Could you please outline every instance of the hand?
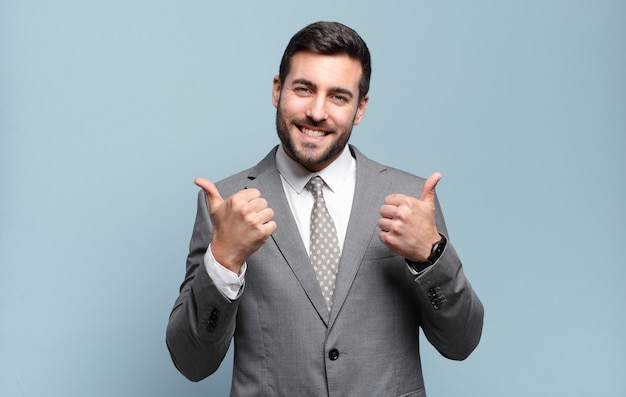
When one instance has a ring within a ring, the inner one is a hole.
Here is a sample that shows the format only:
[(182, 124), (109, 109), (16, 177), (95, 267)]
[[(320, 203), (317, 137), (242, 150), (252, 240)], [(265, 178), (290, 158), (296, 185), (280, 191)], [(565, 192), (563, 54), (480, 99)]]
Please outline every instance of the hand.
[(274, 215), (273, 211), (257, 189), (245, 189), (234, 194), (224, 201), (215, 185), (209, 180), (202, 178), (195, 178), (194, 183), (205, 191), (208, 201), (210, 214), (213, 225), (213, 238), (211, 244), (211, 251), (216, 261), (233, 272), (239, 275), (241, 267), (248, 257), (258, 249), (276, 229), (277, 225), (272, 219)]
[(380, 209), (381, 217), (377, 223), (380, 229), (379, 238), (390, 250), (412, 261), (418, 262), (425, 261), (430, 254), (433, 244), (441, 239), (437, 229), (435, 218), (435, 188), (442, 176), (440, 173), (434, 173), (425, 182), (422, 194), (420, 199), (401, 194), (393, 194), (386, 197), (384, 204)]

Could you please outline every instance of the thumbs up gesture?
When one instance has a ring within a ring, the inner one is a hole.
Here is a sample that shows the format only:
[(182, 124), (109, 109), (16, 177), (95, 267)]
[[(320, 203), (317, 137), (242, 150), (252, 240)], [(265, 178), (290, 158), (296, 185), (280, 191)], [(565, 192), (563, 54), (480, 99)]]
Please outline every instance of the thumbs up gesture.
[(233, 272), (239, 275), (241, 267), (248, 257), (258, 249), (276, 229), (277, 225), (272, 219), (274, 215), (273, 211), (257, 189), (246, 189), (238, 192), (224, 200), (221, 196), (217, 188), (210, 180), (202, 178), (195, 178), (194, 183), (205, 191), (207, 198), (211, 218), (213, 225), (213, 238), (211, 244), (211, 251), (216, 261)]
[(401, 194), (394, 194), (387, 196), (380, 210), (381, 217), (378, 222), (380, 230), (379, 236), (382, 242), (392, 251), (412, 261), (418, 262), (425, 261), (430, 254), (432, 246), (441, 238), (438, 232), (435, 219), (435, 188), (442, 176), (440, 173), (434, 173), (425, 182), (420, 199)]

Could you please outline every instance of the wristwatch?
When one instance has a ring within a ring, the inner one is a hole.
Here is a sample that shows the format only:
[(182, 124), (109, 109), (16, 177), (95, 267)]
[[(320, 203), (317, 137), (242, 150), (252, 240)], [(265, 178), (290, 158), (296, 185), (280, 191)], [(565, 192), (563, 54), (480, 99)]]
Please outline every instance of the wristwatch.
[(419, 273), (435, 263), (439, 258), (443, 252), (445, 248), (447, 241), (446, 237), (441, 234), (440, 233), (441, 239), (432, 245), (431, 252), (426, 261), (417, 262), (406, 260), (407, 264), (415, 271)]

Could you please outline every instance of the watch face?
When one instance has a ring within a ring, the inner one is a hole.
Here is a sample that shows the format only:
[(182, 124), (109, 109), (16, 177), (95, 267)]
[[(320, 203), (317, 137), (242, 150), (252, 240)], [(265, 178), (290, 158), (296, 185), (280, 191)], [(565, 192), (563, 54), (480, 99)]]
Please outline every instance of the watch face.
[(428, 261), (432, 264), (433, 264), (438, 260), (442, 253), (445, 247), (447, 241), (444, 235), (441, 236), (441, 240), (434, 244), (432, 249), (431, 254), (428, 258)]

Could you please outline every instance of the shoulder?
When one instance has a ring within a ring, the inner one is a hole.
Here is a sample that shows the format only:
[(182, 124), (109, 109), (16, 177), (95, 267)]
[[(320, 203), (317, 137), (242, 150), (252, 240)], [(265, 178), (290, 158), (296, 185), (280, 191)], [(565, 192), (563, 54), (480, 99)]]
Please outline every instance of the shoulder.
[(389, 182), (392, 190), (398, 193), (412, 194), (419, 191), (420, 193), (426, 179), (422, 177), (397, 168), (382, 164), (369, 158), (361, 153), (356, 147), (352, 146), (350, 148), (357, 161), (357, 174), (366, 175), (371, 175), (365, 178), (381, 178)]
[(262, 160), (255, 165), (225, 178), (216, 183), (216, 185), (221, 193), (223, 192), (222, 196), (229, 195), (246, 188), (256, 179), (270, 173), (277, 173), (275, 158), (275, 154), (278, 146), (274, 146)]

